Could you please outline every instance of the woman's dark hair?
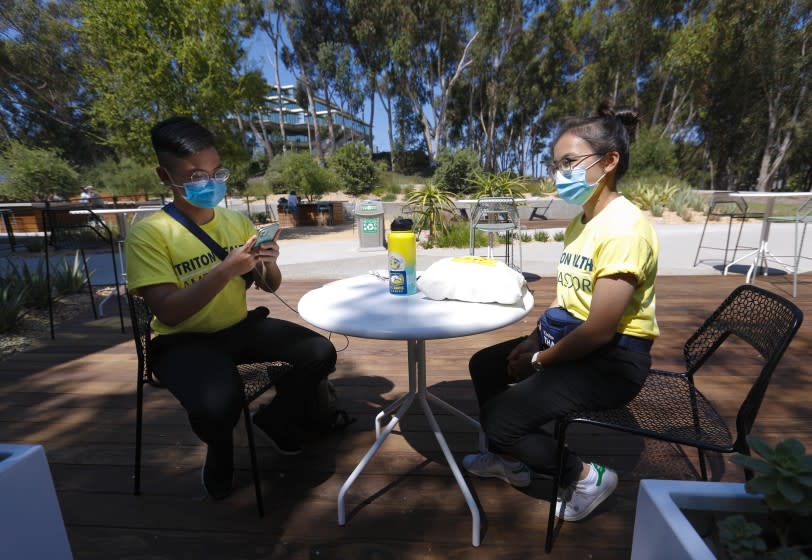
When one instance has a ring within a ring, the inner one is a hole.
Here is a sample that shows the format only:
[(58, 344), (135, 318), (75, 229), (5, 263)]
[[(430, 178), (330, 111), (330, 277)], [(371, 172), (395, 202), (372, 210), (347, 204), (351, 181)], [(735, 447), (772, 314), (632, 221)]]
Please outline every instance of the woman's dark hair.
[(151, 138), (153, 147), (160, 161), (165, 154), (177, 157), (185, 157), (214, 146), (214, 136), (210, 131), (190, 118), (181, 116), (175, 116), (160, 122), (151, 129)]
[(566, 133), (571, 133), (585, 141), (591, 145), (595, 153), (606, 154), (616, 150), (621, 156), (615, 174), (616, 179), (620, 179), (628, 169), (629, 163), (629, 145), (634, 139), (639, 118), (639, 110), (635, 107), (624, 106), (612, 107), (608, 101), (603, 101), (598, 107), (595, 115), (584, 118), (573, 118), (565, 120), (560, 126), (554, 141), (553, 146)]

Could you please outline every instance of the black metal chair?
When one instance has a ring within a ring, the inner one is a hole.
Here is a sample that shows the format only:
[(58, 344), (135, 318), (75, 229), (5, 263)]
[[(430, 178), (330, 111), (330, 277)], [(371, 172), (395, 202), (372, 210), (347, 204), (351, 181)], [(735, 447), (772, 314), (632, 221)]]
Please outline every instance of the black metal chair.
[[(91, 282), (91, 275), (87, 262), (86, 249), (102, 249), (110, 254), (116, 295), (120, 295), (119, 269), (116, 260), (115, 236), (103, 219), (86, 205), (76, 206), (55, 206), (46, 201), (44, 213), (46, 277), (50, 289), (51, 282), (50, 248), (59, 249), (75, 249), (80, 251), (94, 318), (98, 318), (93, 288)], [(51, 338), (54, 338), (53, 310), (53, 298), (49, 296), (49, 313)], [(120, 297), (116, 297), (120, 316), (121, 332), (124, 333), (124, 324), (123, 309)]]
[[(741, 249), (746, 250), (753, 250), (757, 247), (746, 247), (740, 246), (742, 232), (745, 221), (752, 218), (763, 218), (763, 212), (752, 212), (743, 198), (736, 195), (736, 192), (720, 191), (712, 193), (697, 249), (693, 266), (705, 261), (700, 259), (700, 254), (703, 249), (723, 252), (722, 267), (724, 271), (728, 261), (728, 253), (732, 251), (731, 262), (735, 260), (737, 251)], [(705, 236), (708, 223), (712, 219), (728, 218), (728, 227), (724, 246), (705, 245)], [(734, 220), (739, 220), (739, 224), (735, 243), (732, 248), (730, 244)]]
[[(149, 348), (151, 336), (151, 329), (150, 325), (153, 315), (143, 298), (129, 293), (127, 295), (138, 360), (135, 458), (134, 463), (134, 495), (140, 495), (142, 431), (144, 386), (149, 385), (159, 388), (164, 388), (155, 376), (149, 365)], [(260, 474), (256, 454), (256, 448), (249, 406), (254, 400), (277, 383), (279, 379), (292, 369), (286, 362), (261, 362), (238, 365), (236, 373), (242, 382), (244, 394), (243, 408), (258, 512), (260, 517), (264, 517), (264, 508), (262, 496)]]
[[(685, 372), (652, 370), (639, 394), (627, 405), (617, 409), (581, 412), (557, 419), (555, 430), (558, 443), (558, 468), (553, 477), (553, 491), (560, 485), (567, 426), (573, 423), (585, 423), (697, 448), (702, 479), (707, 480), (704, 451), (750, 454), (746, 439), (752, 428), (773, 372), (802, 322), (803, 314), (797, 306), (782, 297), (752, 285), (741, 285), (733, 291), (684, 345)], [(711, 403), (694, 385), (694, 376), (730, 335), (734, 335), (757, 351), (764, 361), (763, 366), (740, 406), (736, 418), (736, 439), (732, 438), (726, 422)], [(553, 543), (556, 501), (553, 496), (550, 506), (545, 548), (549, 553)]]

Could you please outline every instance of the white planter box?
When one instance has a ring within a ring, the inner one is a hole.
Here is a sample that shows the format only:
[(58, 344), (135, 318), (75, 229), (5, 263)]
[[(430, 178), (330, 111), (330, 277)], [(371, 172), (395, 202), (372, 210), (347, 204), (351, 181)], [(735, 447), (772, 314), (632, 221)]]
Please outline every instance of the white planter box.
[(48, 465), (43, 448), (39, 445), (0, 444), (0, 556), (3, 560), (44, 559), (54, 560), (73, 559)]
[(631, 556), (632, 560), (647, 560), (653, 558), (660, 560), (712, 560), (716, 557), (688, 519), (682, 510), (698, 510), (735, 513), (764, 512), (766, 508), (759, 496), (747, 493), (743, 484), (734, 483), (691, 481), (653, 480), (641, 480), (638, 494)]

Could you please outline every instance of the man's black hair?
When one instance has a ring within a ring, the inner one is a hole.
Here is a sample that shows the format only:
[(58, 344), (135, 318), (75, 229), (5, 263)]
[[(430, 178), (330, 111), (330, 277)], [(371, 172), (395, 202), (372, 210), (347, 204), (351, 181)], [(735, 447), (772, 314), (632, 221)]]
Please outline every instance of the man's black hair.
[(177, 157), (185, 157), (214, 146), (214, 136), (210, 131), (189, 117), (175, 116), (160, 122), (151, 129), (151, 138), (153, 147), (159, 159), (165, 154)]

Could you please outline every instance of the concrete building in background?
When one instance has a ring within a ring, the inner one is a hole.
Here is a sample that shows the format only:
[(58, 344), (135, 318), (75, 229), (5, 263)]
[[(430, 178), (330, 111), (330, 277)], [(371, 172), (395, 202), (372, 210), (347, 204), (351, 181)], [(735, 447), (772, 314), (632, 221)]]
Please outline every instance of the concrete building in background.
[(265, 98), (265, 105), (261, 111), (249, 115), (242, 115), (243, 129), (255, 156), (262, 156), (265, 151), (262, 140), (258, 135), (264, 134), (275, 151), (281, 147), (283, 139), (280, 127), (280, 108), (285, 130), (285, 140), (288, 147), (297, 150), (309, 150), (315, 154), (313, 125), (316, 121), (320, 129), (320, 136), (323, 149), (327, 152), (331, 150), (328, 123), (328, 119), (332, 118), (335, 135), (336, 148), (353, 141), (360, 141), (370, 145), (372, 137), (372, 126), (364, 121), (319, 97), (315, 97), (316, 113), (315, 118), (296, 100), (296, 85), (286, 85), (281, 87), (281, 94), (274, 86)]

